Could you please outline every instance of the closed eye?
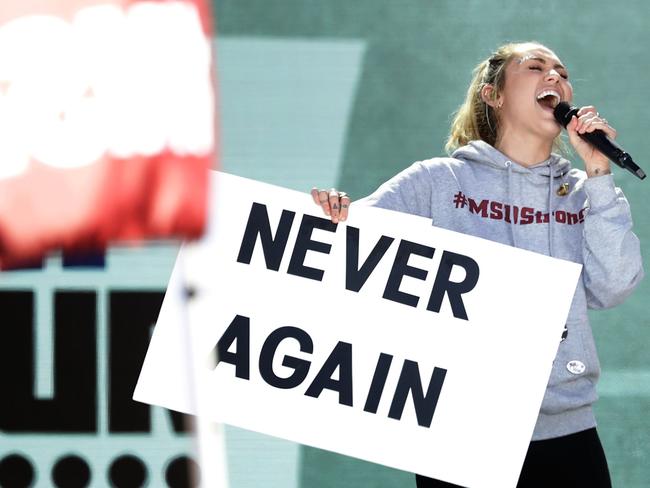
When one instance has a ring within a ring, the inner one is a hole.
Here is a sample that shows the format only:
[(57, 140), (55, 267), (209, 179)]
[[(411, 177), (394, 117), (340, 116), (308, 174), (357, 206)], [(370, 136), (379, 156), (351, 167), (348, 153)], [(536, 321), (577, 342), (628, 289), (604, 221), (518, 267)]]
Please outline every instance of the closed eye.
[[(529, 65), (529, 70), (542, 71), (543, 71), (544, 68), (542, 66), (538, 65), (531, 65), (530, 67)], [(568, 80), (569, 77), (568, 76), (566, 73), (558, 72), (558, 73), (562, 79)]]

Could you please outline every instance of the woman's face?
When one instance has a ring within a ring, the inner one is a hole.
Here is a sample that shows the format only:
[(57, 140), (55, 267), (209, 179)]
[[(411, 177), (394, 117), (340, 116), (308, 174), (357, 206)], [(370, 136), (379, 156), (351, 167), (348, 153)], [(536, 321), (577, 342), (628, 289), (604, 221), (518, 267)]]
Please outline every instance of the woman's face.
[(553, 108), (561, 101), (571, 102), (573, 95), (573, 90), (568, 78), (568, 71), (553, 52), (541, 45), (523, 51), (512, 59), (506, 67), (505, 76), (505, 85), (498, 99), (503, 104), (498, 111), (499, 115), (501, 134), (535, 135), (552, 140), (560, 133), (561, 127), (554, 119)]

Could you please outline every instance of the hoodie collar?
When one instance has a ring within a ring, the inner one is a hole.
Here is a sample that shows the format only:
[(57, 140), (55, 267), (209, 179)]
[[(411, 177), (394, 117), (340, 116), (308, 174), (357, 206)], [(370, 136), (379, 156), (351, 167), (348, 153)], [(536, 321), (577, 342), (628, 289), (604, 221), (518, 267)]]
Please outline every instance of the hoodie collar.
[(529, 167), (523, 166), (513, 161), (498, 150), (484, 141), (480, 140), (471, 141), (465, 146), (459, 148), (451, 154), (453, 158), (475, 163), (483, 164), (498, 169), (507, 170), (510, 165), (512, 172), (543, 176), (548, 176), (552, 174), (554, 178), (560, 177), (567, 173), (570, 167), (569, 161), (554, 153), (546, 160)]

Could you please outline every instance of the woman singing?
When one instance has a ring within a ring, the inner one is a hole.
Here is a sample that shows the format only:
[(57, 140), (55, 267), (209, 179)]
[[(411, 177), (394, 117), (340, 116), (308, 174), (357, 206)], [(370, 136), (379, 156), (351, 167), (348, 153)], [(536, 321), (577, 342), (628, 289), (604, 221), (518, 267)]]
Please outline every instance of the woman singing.
[[(599, 129), (614, 139), (616, 132), (593, 106), (582, 107), (567, 126), (568, 138), (585, 169), (571, 168), (570, 162), (551, 151), (559, 147), (561, 127), (554, 118), (553, 109), (561, 101), (571, 102), (573, 92), (567, 69), (553, 51), (536, 42), (504, 45), (476, 68), (464, 102), (456, 114), (446, 146), (450, 156), (417, 162), (385, 183), (360, 203), (427, 217), (436, 226), (582, 264), (583, 272), (577, 287), (520, 478), (518, 487), (611, 487), (606, 459), (597, 433), (592, 405), (597, 399), (595, 386), (600, 374), (600, 367), (587, 314), (587, 308), (607, 308), (619, 304), (632, 292), (643, 276), (639, 241), (633, 232), (629, 205), (621, 190), (615, 186), (608, 159), (578, 135)], [(312, 194), (315, 201), (334, 222), (346, 220), (350, 200), (344, 193), (313, 189)], [(417, 476), (417, 487), (448, 487), (452, 484)], [(488, 202), (480, 207), (467, 205), (470, 198), (475, 202)], [(460, 193), (465, 199), (465, 206), (456, 198)]]

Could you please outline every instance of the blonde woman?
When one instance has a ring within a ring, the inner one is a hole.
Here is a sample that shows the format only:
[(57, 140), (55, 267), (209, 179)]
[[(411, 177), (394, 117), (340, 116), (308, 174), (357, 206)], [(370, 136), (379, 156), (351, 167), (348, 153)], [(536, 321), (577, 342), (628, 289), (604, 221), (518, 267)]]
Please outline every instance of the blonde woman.
[[(607, 308), (619, 304), (632, 292), (643, 276), (639, 241), (633, 232), (629, 206), (622, 192), (615, 186), (608, 159), (577, 135), (599, 129), (614, 139), (616, 132), (593, 106), (582, 107), (566, 128), (569, 139), (585, 170), (572, 168), (569, 161), (552, 152), (558, 145), (561, 128), (554, 118), (553, 109), (560, 101), (571, 101), (574, 94), (567, 69), (555, 53), (539, 43), (530, 42), (504, 45), (475, 69), (466, 99), (455, 116), (446, 147), (451, 156), (417, 162), (382, 185), (371, 195), (358, 202), (431, 218), (433, 225), (583, 264), (583, 272), (575, 294), (518, 486), (526, 487), (582, 486), (594, 488), (611, 486), (606, 459), (596, 431), (592, 405), (597, 398), (595, 387), (600, 369), (586, 308)], [(334, 222), (345, 221), (350, 200), (344, 193), (313, 189), (314, 200)], [(448, 487), (452, 484), (417, 476), (417, 487)]]

